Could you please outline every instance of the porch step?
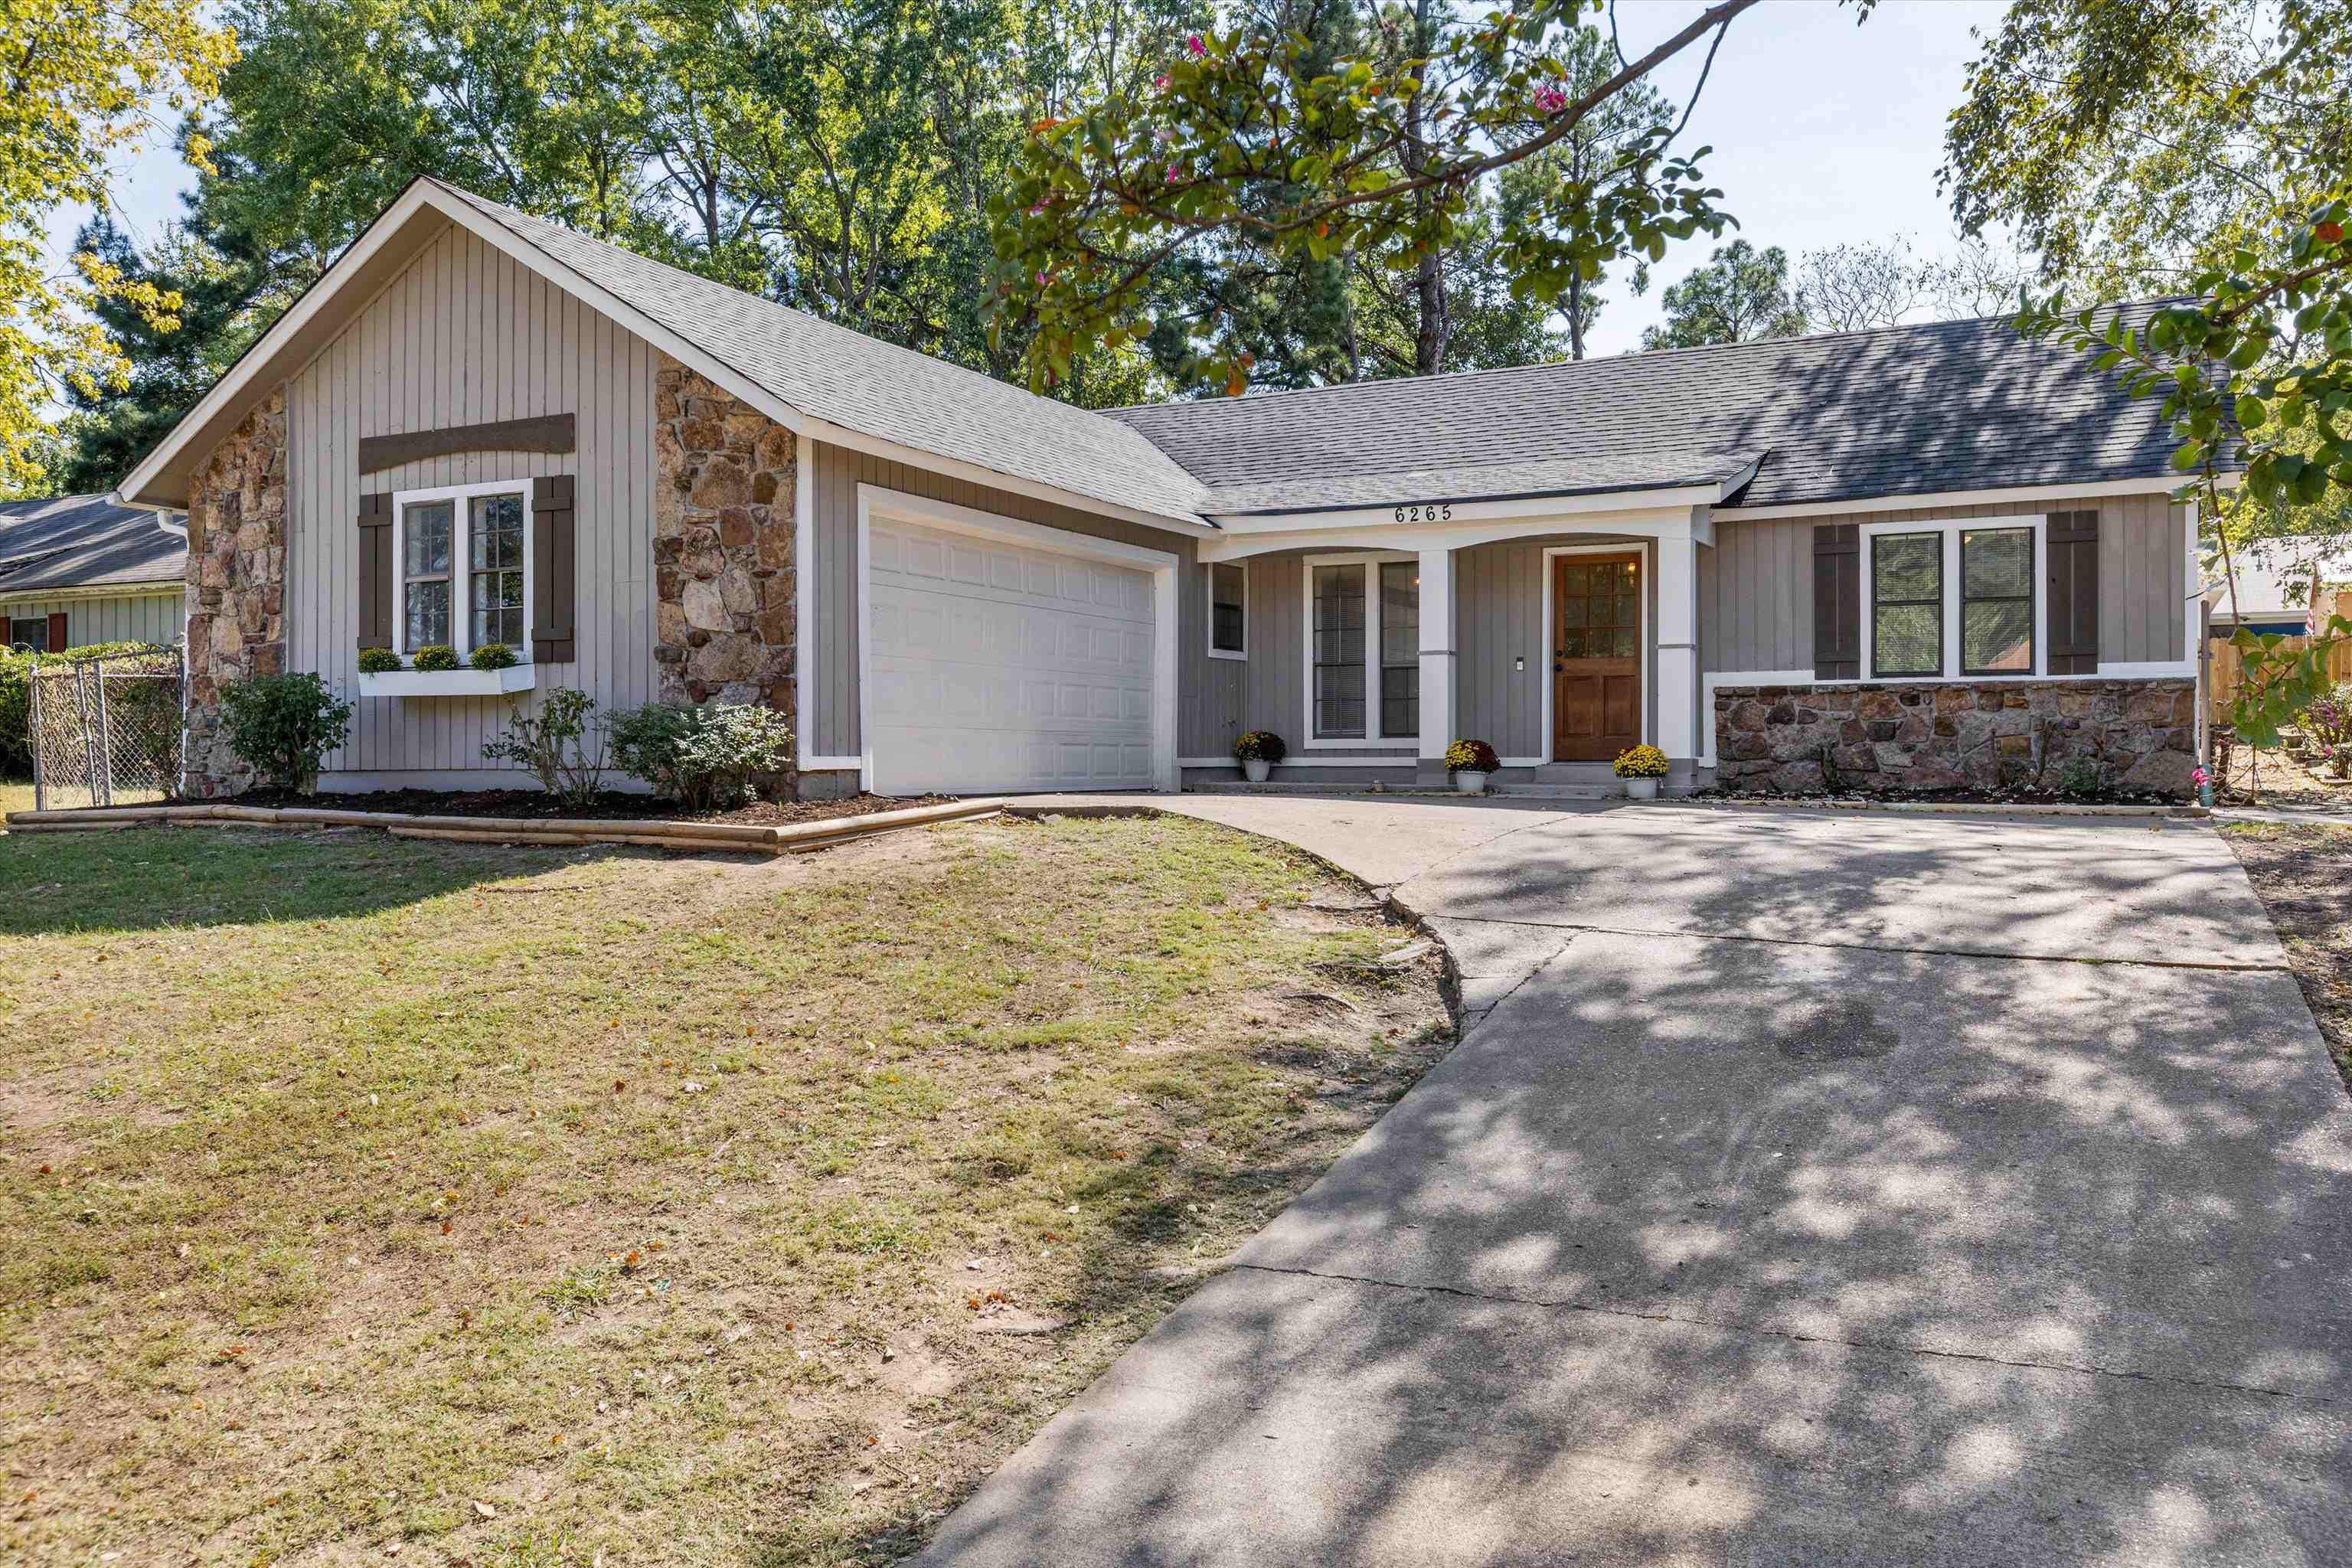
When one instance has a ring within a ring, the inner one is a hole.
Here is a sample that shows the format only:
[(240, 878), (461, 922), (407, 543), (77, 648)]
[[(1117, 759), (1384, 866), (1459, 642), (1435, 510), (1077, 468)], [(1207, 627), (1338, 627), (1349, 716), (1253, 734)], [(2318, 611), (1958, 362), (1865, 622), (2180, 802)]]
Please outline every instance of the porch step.
[(1447, 789), (1423, 789), (1394, 785), (1375, 791), (1369, 783), (1283, 782), (1270, 781), (1260, 784), (1244, 782), (1199, 782), (1186, 785), (1187, 793), (1286, 795), (1437, 795), (1454, 793)]
[(1622, 786), (1612, 779), (1610, 784), (1584, 783), (1574, 784), (1538, 782), (1525, 783), (1497, 783), (1490, 784), (1490, 793), (1499, 795), (1524, 797), (1588, 800), (1621, 798), (1625, 795)]

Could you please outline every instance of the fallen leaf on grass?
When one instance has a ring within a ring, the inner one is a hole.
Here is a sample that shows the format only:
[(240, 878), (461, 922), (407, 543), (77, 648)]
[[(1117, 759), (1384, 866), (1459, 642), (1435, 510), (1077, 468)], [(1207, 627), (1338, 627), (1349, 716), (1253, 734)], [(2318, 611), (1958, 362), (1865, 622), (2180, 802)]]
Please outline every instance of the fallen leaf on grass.
[(475, 1500), (472, 1506), (477, 1514), (484, 1519), (496, 1519), (497, 1511), (490, 1504), (479, 1500)]

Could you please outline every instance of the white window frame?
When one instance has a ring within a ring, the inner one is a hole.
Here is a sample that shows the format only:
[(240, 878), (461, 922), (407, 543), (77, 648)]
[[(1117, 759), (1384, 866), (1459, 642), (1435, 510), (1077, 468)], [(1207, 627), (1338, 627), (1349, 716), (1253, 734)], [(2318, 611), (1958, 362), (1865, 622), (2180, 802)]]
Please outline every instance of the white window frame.
[(447, 501), (452, 505), (450, 645), (462, 661), (472, 654), (470, 593), (470, 500), (484, 496), (515, 494), (521, 499), (523, 521), (522, 560), (524, 635), (513, 647), (519, 663), (531, 662), (530, 630), (534, 587), (532, 509), (533, 481), (528, 478), (398, 491), (394, 495), (393, 585), (393, 651), (408, 658), (417, 651), (406, 645), (405, 588), (407, 584), (405, 543), (407, 510), (412, 507)]
[[(1856, 681), (1833, 684), (1922, 684), (2039, 677), (2046, 674), (2048, 656), (2048, 611), (2045, 516), (2036, 515), (1902, 521), (1862, 525), (1860, 675)], [(1969, 675), (1961, 673), (1961, 537), (1964, 532), (2030, 530), (2032, 541), (2033, 654), (2031, 670)], [(1943, 577), (1940, 672), (1932, 675), (1874, 676), (1875, 609), (1874, 540), (1881, 535), (1941, 534)]]
[[(1302, 641), (1305, 749), (1335, 750), (1418, 745), (1420, 735), (1389, 735), (1381, 730), (1381, 604), (1376, 567), (1386, 563), (1420, 563), (1417, 552), (1350, 552), (1304, 557), (1302, 578), (1303, 635)], [(1361, 737), (1320, 738), (1315, 735), (1314, 577), (1317, 567), (1357, 566), (1365, 573), (1366, 615), (1365, 658), (1366, 675), (1366, 734)], [(1417, 660), (1413, 679), (1420, 679)]]
[[(1202, 563), (1205, 613), (1204, 643), (1207, 658), (1246, 662), (1250, 650), (1249, 562), (1244, 561)], [(1241, 606), (1242, 612), (1242, 646), (1238, 650), (1219, 648), (1215, 645), (1215, 572), (1221, 566), (1232, 567), (1242, 574)]]

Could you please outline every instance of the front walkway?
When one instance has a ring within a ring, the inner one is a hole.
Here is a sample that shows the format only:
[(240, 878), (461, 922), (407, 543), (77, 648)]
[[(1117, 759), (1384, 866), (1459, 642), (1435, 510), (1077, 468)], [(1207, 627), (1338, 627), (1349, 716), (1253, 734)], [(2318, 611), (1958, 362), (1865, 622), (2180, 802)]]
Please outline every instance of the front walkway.
[(1326, 1176), (951, 1515), (924, 1562), (937, 1564), (2330, 1563), (2352, 1530), (2352, 1112), (2260, 906), (2226, 847), (2201, 824), (1877, 816), (1691, 806), (1534, 809), (1507, 803), (1188, 797), (1158, 804), (1289, 839), (1386, 887), (1443, 931), (1465, 970), (1466, 1039)]

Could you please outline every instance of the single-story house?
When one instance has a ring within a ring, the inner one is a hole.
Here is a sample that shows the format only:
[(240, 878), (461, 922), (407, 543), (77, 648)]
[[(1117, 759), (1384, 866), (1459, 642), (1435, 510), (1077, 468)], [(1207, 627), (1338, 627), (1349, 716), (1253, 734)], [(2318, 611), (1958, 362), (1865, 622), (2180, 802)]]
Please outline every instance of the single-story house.
[[(803, 794), (1160, 789), (1230, 777), (1236, 734), (1268, 728), (1290, 742), (1279, 780), (1432, 782), (1454, 738), (1489, 740), (1509, 784), (1591, 779), (1636, 742), (1663, 748), (1677, 791), (1717, 778), (1769, 787), (1926, 788), (2021, 778), (2074, 752), (2137, 784), (2184, 787), (2191, 757), (2196, 518), (2172, 500), (2164, 422), (2074, 353), (1990, 319), (1091, 413), (680, 271), (429, 179), (406, 190), (120, 485), (120, 501), (189, 512), (190, 790), (225, 791), (239, 781), (215, 734), (220, 683), (261, 670), (314, 670), (355, 699), (359, 713), (322, 788), (508, 783), (480, 755), (513, 703), (558, 686), (584, 689), (606, 709), (651, 701), (763, 701), (793, 716)], [(361, 673), (360, 650), (499, 642), (524, 652), (514, 670)]]
[(2352, 551), (2331, 551), (2308, 563), (2291, 561), (2277, 553), (2242, 549), (2237, 554), (2235, 594), (2218, 561), (2208, 571), (2204, 601), (2209, 607), (2210, 636), (2226, 640), (2240, 625), (2257, 633), (2302, 637), (2311, 631), (2315, 603), (2321, 622), (2333, 613), (2337, 596), (2352, 581)]
[(0, 645), (16, 651), (51, 652), (104, 643), (142, 641), (164, 646), (179, 641), (185, 616), (186, 533), (183, 518), (116, 503), (99, 494), (0, 503)]

